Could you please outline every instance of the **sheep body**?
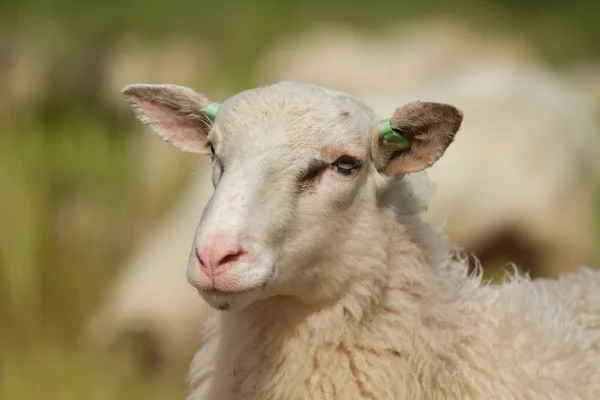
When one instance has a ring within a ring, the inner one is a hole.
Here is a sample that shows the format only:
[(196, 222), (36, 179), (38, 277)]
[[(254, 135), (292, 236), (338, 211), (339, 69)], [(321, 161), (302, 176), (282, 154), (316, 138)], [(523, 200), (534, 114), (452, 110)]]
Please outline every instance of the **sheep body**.
[[(482, 284), (480, 271), (469, 275), (467, 261), (452, 254), (452, 247), (440, 230), (422, 220), (423, 200), (417, 178), (394, 180), (376, 200), (361, 198), (361, 207), (352, 210), (350, 222), (345, 221), (344, 242), (330, 240), (327, 250), (336, 257), (322, 257), (318, 269), (323, 275), (322, 288), (315, 288), (315, 293), (335, 292), (333, 296), (308, 300), (294, 295), (277, 295), (278, 289), (241, 308), (213, 315), (207, 323), (206, 342), (193, 361), (190, 374), (192, 392), (188, 399), (288, 399), (369, 398), (484, 399), (497, 398), (592, 399), (600, 397), (600, 331), (594, 310), (598, 310), (599, 302), (592, 294), (600, 288), (600, 274), (584, 267), (569, 279), (587, 281), (586, 288), (577, 295), (558, 295), (560, 289), (516, 275), (499, 287)], [(239, 95), (237, 104), (256, 106), (257, 93), (261, 93), (266, 104), (289, 91), (299, 98), (287, 97), (278, 103), (283, 107), (303, 101), (305, 85), (286, 83)], [(240, 119), (250, 113), (245, 107), (232, 105)], [(579, 303), (584, 297), (593, 302), (578, 312)], [(195, 266), (192, 254), (188, 268), (188, 281)], [(348, 276), (331, 276), (331, 271), (342, 272)], [(205, 293), (214, 306), (219, 302)], [(331, 96), (332, 103), (344, 97)], [(204, 217), (197, 232), (202, 232)], [(336, 279), (345, 279), (342, 287)], [(264, 109), (259, 114), (266, 121)]]

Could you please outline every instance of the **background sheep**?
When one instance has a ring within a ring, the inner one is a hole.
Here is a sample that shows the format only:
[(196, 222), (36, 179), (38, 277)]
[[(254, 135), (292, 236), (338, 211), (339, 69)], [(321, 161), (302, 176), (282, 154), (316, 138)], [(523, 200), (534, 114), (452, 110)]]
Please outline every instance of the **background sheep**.
[(461, 20), (445, 17), (419, 19), (401, 24), (390, 24), (375, 33), (361, 30), (349, 25), (337, 24), (325, 24), (314, 26), (301, 32), (275, 40), (258, 61), (254, 73), (257, 82), (270, 82), (284, 76), (311, 81), (329, 81), (331, 86), (345, 88), (350, 92), (355, 93), (382, 88), (403, 88), (422, 84), (433, 78), (452, 74), (466, 65), (484, 60), (494, 63), (517, 63), (521, 65), (535, 64), (537, 60), (535, 50), (526, 40), (505, 35), (485, 35), (472, 29)]
[(191, 358), (191, 349), (197, 347), (200, 341), (199, 327), (207, 308), (199, 301), (196, 293), (186, 280), (182, 268), (186, 261), (190, 242), (194, 229), (213, 190), (207, 168), (211, 168), (208, 162), (201, 162), (201, 167), (193, 184), (184, 195), (177, 206), (173, 208), (158, 227), (139, 244), (126, 268), (121, 269), (115, 284), (107, 295), (107, 300), (94, 316), (88, 327), (88, 333), (92, 339), (102, 346), (110, 347), (129, 337), (141, 337), (147, 340), (141, 348), (144, 355), (151, 365), (166, 371)]
[[(555, 78), (550, 72), (539, 67), (521, 67), (486, 62), (472, 64), (455, 73), (406, 90), (385, 89), (377, 93), (364, 91), (363, 97), (383, 116), (394, 110), (393, 102), (399, 99), (424, 98), (455, 104), (471, 116), (464, 121), (461, 136), (456, 142), (452, 151), (429, 170), (429, 175), (437, 186), (427, 216), (429, 221), (445, 224), (445, 230), (455, 243), (475, 252), (484, 267), (492, 262), (515, 262), (517, 266), (537, 277), (550, 268), (555, 275), (584, 263), (591, 263), (596, 257), (596, 226), (594, 197), (600, 164), (596, 156), (598, 134), (591, 109), (583, 95), (569, 85)], [(543, 152), (535, 151), (541, 143), (548, 144)]]
[[(285, 82), (243, 92), (224, 101), (213, 125), (206, 110), (211, 101), (186, 87), (171, 85), (128, 85), (123, 92), (141, 120), (163, 138), (182, 150), (213, 156), (212, 179), (216, 189), (201, 218), (189, 254), (187, 278), (209, 305), (226, 313), (215, 314), (206, 343), (195, 359), (191, 370), (192, 392), (188, 399), (331, 398), (388, 397), (482, 399), (497, 397), (594, 398), (600, 395), (600, 328), (559, 303), (567, 300), (519, 278), (498, 287), (481, 286), (481, 275), (468, 275), (465, 260), (453, 260), (450, 245), (436, 228), (421, 221), (422, 201), (413, 189), (414, 182), (405, 175), (425, 170), (444, 154), (460, 127), (464, 115), (450, 104), (411, 102), (395, 110), (390, 125), (411, 142), (408, 147), (383, 138), (376, 126), (380, 120), (371, 110), (348, 95), (309, 84)], [(577, 278), (586, 277), (600, 289), (600, 274), (584, 268)], [(598, 310), (599, 302), (586, 310)]]
[[(543, 275), (542, 270), (553, 275), (582, 263), (596, 260), (596, 215), (593, 195), (596, 190), (600, 167), (596, 153), (599, 147), (594, 110), (581, 91), (539, 63), (527, 44), (508, 37), (497, 37), (492, 41), (453, 20), (434, 20), (427, 23), (415, 24), (388, 30), (378, 36), (362, 34), (343, 28), (320, 28), (280, 41), (264, 58), (256, 72), (260, 82), (268, 82), (291, 79), (312, 82), (345, 91), (369, 101), (379, 113), (392, 110), (394, 95), (404, 98), (426, 98), (450, 102), (470, 111), (471, 121), (466, 121), (465, 138), (455, 144), (452, 154), (431, 168), (430, 175), (438, 186), (427, 218), (436, 223), (446, 220), (446, 229), (453, 242), (475, 253), (488, 268), (492, 262), (501, 263), (512, 262), (535, 276)], [(344, 60), (345, 68), (339, 68), (339, 61)], [(544, 152), (536, 151), (544, 142)], [(486, 153), (474, 150), (489, 149)]]
[[(598, 175), (597, 136), (593, 115), (580, 91), (537, 63), (528, 45), (511, 38), (482, 38), (454, 19), (436, 19), (396, 28), (392, 26), (379, 36), (370, 36), (342, 26), (320, 27), (280, 41), (259, 63), (256, 73), (259, 81), (290, 79), (306, 80), (348, 91), (368, 101), (380, 115), (388, 115), (400, 100), (424, 98), (455, 104), (468, 113), (461, 135), (450, 152), (428, 171), (435, 184), (433, 200), (426, 216), (432, 222), (443, 223), (453, 242), (475, 252), (485, 266), (512, 262), (535, 276), (542, 275), (541, 268), (555, 274), (595, 259), (596, 223), (593, 196)], [(193, 348), (185, 345), (197, 330), (203, 314), (193, 314), (188, 308), (195, 298), (181, 277), (172, 272), (176, 261), (185, 256), (185, 246), (171, 239), (193, 231), (195, 221), (185, 216), (197, 214), (204, 203), (193, 198), (194, 194), (208, 197), (212, 190), (208, 185), (206, 166), (202, 164), (191, 182), (189, 193), (162, 222), (160, 231), (151, 235), (152, 239), (140, 246), (123, 268), (125, 277), (136, 274), (142, 278), (118, 283), (120, 296), (108, 299), (102, 315), (95, 318), (94, 330), (104, 326), (119, 335), (130, 330), (131, 322), (139, 319), (138, 314), (153, 316), (155, 328), (147, 324), (151, 336), (162, 338), (154, 347), (185, 349), (176, 351), (158, 351), (163, 359), (186, 360)], [(159, 288), (166, 295), (147, 300)], [(179, 324), (180, 318), (193, 318), (189, 324)], [(161, 315), (154, 308), (166, 310)], [(543, 143), (544, 151), (536, 151)], [(161, 268), (165, 274), (155, 275)], [(176, 332), (169, 328), (179, 326)]]

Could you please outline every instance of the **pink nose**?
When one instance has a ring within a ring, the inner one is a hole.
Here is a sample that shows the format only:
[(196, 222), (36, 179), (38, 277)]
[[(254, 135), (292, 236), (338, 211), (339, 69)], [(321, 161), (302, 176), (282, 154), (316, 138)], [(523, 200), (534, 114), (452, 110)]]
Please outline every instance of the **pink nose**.
[(201, 248), (196, 248), (196, 256), (200, 264), (200, 267), (207, 275), (212, 276), (220, 274), (229, 266), (234, 264), (247, 254), (247, 251), (236, 245), (232, 245), (222, 241), (213, 243)]

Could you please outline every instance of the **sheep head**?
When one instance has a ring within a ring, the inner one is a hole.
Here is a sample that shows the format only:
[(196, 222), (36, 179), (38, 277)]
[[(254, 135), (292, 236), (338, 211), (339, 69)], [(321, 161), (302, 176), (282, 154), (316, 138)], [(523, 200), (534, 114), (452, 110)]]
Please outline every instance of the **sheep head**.
[[(462, 122), (462, 113), (451, 105), (415, 101), (399, 108), (388, 122), (393, 136), (382, 136), (378, 127), (381, 121), (366, 105), (344, 93), (305, 83), (283, 82), (269, 86), (244, 91), (224, 101), (215, 115), (205, 113), (211, 102), (203, 95), (188, 88), (172, 85), (129, 85), (122, 91), (140, 119), (164, 139), (182, 150), (212, 155), (212, 176), (215, 192), (205, 209), (195, 234), (187, 268), (188, 280), (209, 304), (218, 309), (241, 309), (254, 302), (277, 296), (291, 296), (306, 302), (327, 300), (339, 294), (347, 284), (369, 272), (360, 265), (375, 260), (386, 262), (385, 246), (370, 246), (369, 241), (378, 243), (383, 237), (383, 223), (379, 214), (381, 196), (406, 174), (423, 170), (439, 159), (452, 141)], [(393, 135), (404, 139), (397, 143)]]

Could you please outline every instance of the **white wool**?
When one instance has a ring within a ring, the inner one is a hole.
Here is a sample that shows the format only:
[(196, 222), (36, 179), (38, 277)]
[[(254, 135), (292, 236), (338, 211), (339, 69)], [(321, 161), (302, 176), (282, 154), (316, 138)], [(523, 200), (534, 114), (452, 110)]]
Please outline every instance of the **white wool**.
[(412, 189), (413, 194), (416, 200), (414, 204), (414, 208), (407, 210), (408, 213), (422, 213), (426, 212), (436, 189), (436, 186), (425, 171), (409, 174), (404, 178), (408, 182)]

